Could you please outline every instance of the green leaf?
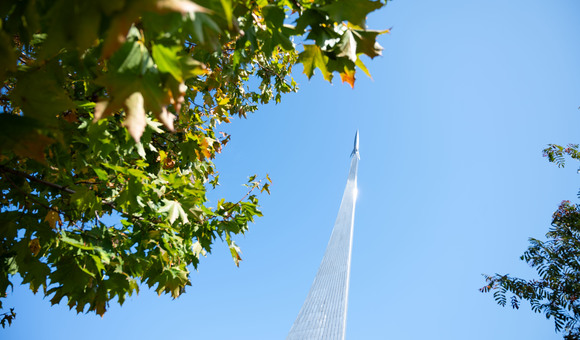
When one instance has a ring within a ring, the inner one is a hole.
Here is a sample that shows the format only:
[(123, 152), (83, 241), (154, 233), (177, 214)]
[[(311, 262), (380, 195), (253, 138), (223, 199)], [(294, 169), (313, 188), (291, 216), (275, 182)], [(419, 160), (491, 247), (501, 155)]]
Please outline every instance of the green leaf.
[(178, 217), (182, 220), (183, 223), (189, 223), (186, 212), (183, 209), (181, 205), (178, 201), (172, 200), (164, 200), (164, 206), (158, 211), (161, 213), (167, 213), (167, 217), (170, 224), (174, 224)]
[(80, 249), (85, 250), (94, 250), (93, 246), (86, 245), (82, 242), (74, 238), (68, 237), (66, 233), (62, 232), (60, 235), (59, 240), (65, 243)]
[(357, 58), (357, 43), (351, 30), (346, 30), (343, 34), (338, 44), (336, 44), (335, 49), (337, 53), (337, 57), (345, 57), (352, 61), (352, 62), (356, 62)]
[(16, 71), (17, 60), (13, 46), (10, 37), (4, 31), (0, 30), (0, 81), (3, 81), (7, 73)]
[(154, 59), (159, 70), (162, 72), (170, 73), (178, 82), (183, 82), (183, 76), (181, 64), (180, 59), (178, 55), (181, 49), (179, 46), (175, 45), (168, 47), (158, 44), (154, 44), (152, 47), (152, 55)]
[(99, 179), (104, 181), (108, 180), (108, 175), (106, 171), (102, 169), (98, 168), (93, 168), (93, 170), (98, 177)]
[(232, 4), (231, 0), (220, 0), (226, 19), (228, 26), (228, 28), (232, 29), (233, 27)]
[(322, 7), (321, 9), (327, 12), (331, 19), (339, 23), (345, 21), (347, 21), (364, 29), (366, 22), (366, 18), (369, 13), (382, 7), (383, 5), (380, 1), (362, 0), (352, 1), (354, 0), (337, 0), (328, 5)]
[(75, 107), (75, 104), (57, 81), (57, 76), (45, 69), (34, 70), (21, 75), (15, 87), (10, 96), (13, 104), (21, 108), (25, 116), (33, 118), (48, 124), (52, 124), (56, 119), (57, 115)]
[(131, 40), (124, 43), (121, 47), (110, 59), (110, 65), (111, 69), (120, 74), (124, 74), (141, 75), (148, 71), (154, 72), (155, 68), (155, 64), (148, 51), (141, 41), (137, 40)]
[(389, 30), (379, 31), (373, 31), (353, 30), (353, 35), (356, 42), (356, 54), (365, 54), (371, 58), (373, 58), (382, 54), (383, 47), (379, 45), (376, 41), (377, 36), (389, 32)]
[(323, 75), (325, 80), (332, 81), (332, 73), (328, 71), (326, 65), (328, 61), (328, 57), (325, 56), (319, 46), (315, 45), (304, 45), (304, 51), (299, 54), (299, 61), (303, 64), (304, 68), (304, 72), (309, 79), (314, 75), (315, 68), (319, 68)]
[(275, 5), (268, 5), (263, 8), (263, 12), (266, 25), (279, 28), (283, 26), (284, 21), (285, 17), (285, 14), (283, 9)]

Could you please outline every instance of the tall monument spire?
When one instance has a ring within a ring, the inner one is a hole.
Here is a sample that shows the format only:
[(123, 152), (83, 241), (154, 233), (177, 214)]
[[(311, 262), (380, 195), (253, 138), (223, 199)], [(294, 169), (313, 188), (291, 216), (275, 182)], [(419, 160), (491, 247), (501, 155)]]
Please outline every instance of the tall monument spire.
[(286, 340), (344, 340), (346, 332), (346, 323), (350, 269), (355, 207), (357, 191), (357, 172), (359, 156), (359, 134), (357, 129), (355, 137), (348, 178), (335, 224), (322, 261), (307, 297), (288, 335)]

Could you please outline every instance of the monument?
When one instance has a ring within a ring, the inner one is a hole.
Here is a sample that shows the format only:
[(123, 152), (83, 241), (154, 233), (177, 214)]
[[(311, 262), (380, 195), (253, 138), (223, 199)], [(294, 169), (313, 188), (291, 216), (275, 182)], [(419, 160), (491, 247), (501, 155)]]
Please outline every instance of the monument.
[(307, 297), (288, 335), (286, 340), (345, 340), (351, 258), (355, 207), (357, 192), (357, 172), (359, 156), (359, 135), (358, 130), (355, 135), (354, 146), (351, 156), (349, 175), (333, 230), (322, 261)]

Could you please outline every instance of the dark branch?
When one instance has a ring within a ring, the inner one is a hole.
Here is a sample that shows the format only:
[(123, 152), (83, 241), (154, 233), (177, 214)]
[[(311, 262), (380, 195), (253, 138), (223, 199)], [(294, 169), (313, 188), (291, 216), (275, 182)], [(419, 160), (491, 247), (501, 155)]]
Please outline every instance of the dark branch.
[(18, 176), (23, 177), (31, 181), (48, 186), (49, 187), (57, 189), (66, 192), (70, 194), (74, 194), (76, 192), (75, 191), (66, 187), (40, 179), (36, 177), (21, 171), (16, 170), (0, 165), (0, 172), (9, 173)]

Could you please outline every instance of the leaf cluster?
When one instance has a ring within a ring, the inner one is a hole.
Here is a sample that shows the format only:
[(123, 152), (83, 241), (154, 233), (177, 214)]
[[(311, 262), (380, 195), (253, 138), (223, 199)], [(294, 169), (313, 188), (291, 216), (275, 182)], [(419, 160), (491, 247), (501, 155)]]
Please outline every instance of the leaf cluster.
[[(359, 57), (363, 54), (373, 58), (381, 53), (375, 37), (385, 32), (366, 29), (366, 16), (386, 3), (367, 0), (202, 0), (195, 2), (184, 0), (5, 0), (0, 6), (0, 296), (7, 296), (14, 276), (19, 275), (34, 293), (41, 291), (54, 305), (63, 301), (73, 310), (103, 315), (112, 299), (122, 303), (143, 285), (177, 298), (191, 283), (189, 273), (218, 238), (225, 241), (237, 266), (242, 257), (233, 237), (247, 232), (249, 223), (261, 215), (257, 192), (269, 192), (270, 179), (249, 178), (247, 195), (241, 199), (208, 203), (207, 192), (219, 185), (219, 173), (212, 161), (230, 141), (230, 136), (219, 131), (219, 125), (255, 111), (261, 103), (279, 102), (283, 94), (298, 91), (290, 72), (300, 62), (309, 78), (317, 67), (328, 81), (335, 71), (353, 87), (355, 66), (369, 74)], [(109, 215), (121, 220), (116, 225), (103, 222)]]
[[(504, 306), (509, 303), (513, 309), (519, 309), (521, 302), (525, 300), (529, 302), (532, 310), (554, 320), (556, 332), (564, 332), (564, 339), (580, 339), (580, 209), (580, 205), (574, 204), (564, 200), (553, 215), (551, 227), (546, 235), (547, 241), (530, 238), (530, 245), (526, 252), (520, 258), (537, 271), (539, 279), (527, 280), (507, 275), (484, 275), (487, 284), (479, 290), (483, 292), (494, 291), (493, 297), (499, 305)], [(566, 148), (556, 145), (549, 145), (543, 154), (560, 167), (564, 167), (564, 154), (570, 155), (574, 159), (578, 159), (578, 145), (570, 145)]]

